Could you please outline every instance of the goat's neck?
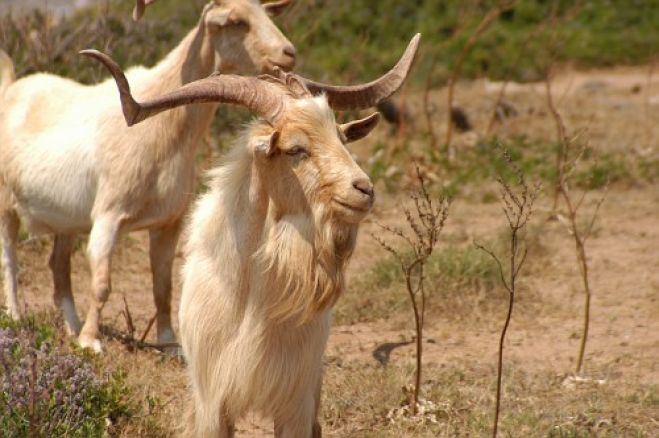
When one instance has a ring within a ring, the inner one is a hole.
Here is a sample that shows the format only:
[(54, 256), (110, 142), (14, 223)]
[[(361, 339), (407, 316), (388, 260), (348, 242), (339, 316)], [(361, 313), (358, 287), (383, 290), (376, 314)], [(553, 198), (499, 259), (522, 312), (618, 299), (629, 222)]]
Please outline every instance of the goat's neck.
[(143, 91), (151, 94), (168, 92), (192, 81), (206, 77), (212, 73), (214, 62), (214, 53), (207, 30), (201, 22), (197, 27), (190, 31), (183, 39), (161, 62), (151, 69), (153, 80), (149, 87)]
[[(140, 99), (146, 99), (162, 95), (172, 91), (188, 83), (208, 76), (212, 73), (214, 64), (214, 50), (204, 25), (201, 23), (190, 32), (163, 60), (149, 71), (148, 78), (136, 91)], [(165, 112), (154, 118), (152, 123), (158, 125), (150, 132), (158, 132), (160, 137), (159, 142), (164, 147), (177, 148), (187, 146), (193, 152), (200, 139), (207, 131), (217, 107), (217, 104), (197, 104), (178, 108)], [(189, 141), (179, 141), (182, 137)], [(168, 142), (166, 136), (171, 136)]]

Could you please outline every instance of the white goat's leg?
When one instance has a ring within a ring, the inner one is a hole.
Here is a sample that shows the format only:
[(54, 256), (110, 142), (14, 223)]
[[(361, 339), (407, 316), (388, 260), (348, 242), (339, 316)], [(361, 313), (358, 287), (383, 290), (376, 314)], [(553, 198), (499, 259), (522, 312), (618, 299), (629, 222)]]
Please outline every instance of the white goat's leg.
[(176, 340), (171, 324), (171, 302), (172, 280), (172, 268), (181, 225), (180, 221), (177, 222), (171, 226), (150, 230), (150, 258), (153, 286), (153, 293), (155, 304), (157, 311), (157, 335), (159, 343), (164, 343), (175, 342)]
[(219, 416), (217, 411), (212, 410), (210, 406), (203, 406), (197, 398), (195, 403), (194, 424), (194, 433), (190, 434), (196, 438), (234, 438), (235, 434), (235, 423), (220, 411)]
[(322, 438), (322, 427), (318, 419), (318, 417), (320, 410), (321, 397), (322, 385), (322, 372), (318, 379), (314, 394), (314, 421), (312, 429), (312, 438)]
[(293, 412), (289, 412), (284, 416), (275, 417), (274, 421), (276, 438), (311, 438), (314, 429), (315, 419), (315, 387), (314, 390), (309, 392), (298, 405), (298, 408)]
[(20, 311), (17, 296), (17, 253), (16, 249), (17, 245), (19, 226), (19, 220), (15, 211), (7, 209), (5, 210), (0, 210), (0, 243), (1, 247), (0, 262), (2, 266), (5, 300), (8, 312), (10, 316), (16, 319), (20, 319)]
[(90, 304), (85, 323), (79, 335), (79, 344), (83, 347), (91, 348), (98, 353), (102, 351), (101, 343), (99, 339), (99, 326), (102, 309), (108, 298), (111, 291), (111, 284), (110, 273), (112, 252), (119, 233), (120, 220), (113, 216), (102, 216), (95, 220), (89, 237), (87, 252), (91, 269), (92, 283), (92, 292)]
[(70, 260), (75, 240), (75, 235), (55, 235), (53, 247), (49, 263), (50, 268), (52, 272), (54, 287), (54, 305), (59, 308), (64, 318), (67, 331), (70, 335), (76, 335), (80, 332), (81, 324), (76, 309), (71, 286), (71, 265)]

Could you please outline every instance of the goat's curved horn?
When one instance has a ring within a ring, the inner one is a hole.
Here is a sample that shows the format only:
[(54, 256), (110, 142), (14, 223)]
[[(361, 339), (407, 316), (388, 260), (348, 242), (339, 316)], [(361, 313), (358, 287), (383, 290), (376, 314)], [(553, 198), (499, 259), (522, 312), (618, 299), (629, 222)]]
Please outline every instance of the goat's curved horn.
[(119, 91), (123, 113), (129, 127), (163, 111), (185, 105), (199, 103), (212, 103), (217, 102), (240, 105), (246, 107), (271, 123), (275, 123), (283, 113), (284, 107), (284, 102), (282, 94), (275, 91), (269, 83), (259, 78), (217, 74), (185, 85), (172, 92), (145, 102), (139, 103), (132, 96), (129, 84), (123, 72), (117, 63), (110, 57), (96, 50), (84, 50), (79, 53), (93, 58), (103, 63), (112, 75), (117, 85)]
[(143, 15), (146, 8), (158, 0), (136, 0), (136, 2), (135, 7), (134, 7), (132, 16), (134, 21), (137, 21), (142, 18)]
[(391, 70), (381, 77), (366, 84), (350, 86), (338, 86), (319, 83), (305, 78), (303, 80), (310, 92), (314, 94), (325, 93), (330, 106), (335, 110), (364, 109), (374, 106), (382, 100), (390, 96), (400, 88), (406, 79), (416, 56), (421, 34), (417, 33), (412, 39), (404, 53), (398, 62)]

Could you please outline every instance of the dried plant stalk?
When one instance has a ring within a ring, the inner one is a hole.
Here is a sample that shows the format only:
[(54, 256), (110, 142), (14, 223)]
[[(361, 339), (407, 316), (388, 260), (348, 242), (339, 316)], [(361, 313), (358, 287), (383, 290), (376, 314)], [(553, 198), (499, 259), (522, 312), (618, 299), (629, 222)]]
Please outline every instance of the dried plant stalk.
[[(582, 373), (583, 369), (585, 352), (589, 331), (592, 293), (589, 278), (589, 269), (586, 248), (586, 243), (591, 234), (601, 206), (606, 197), (608, 181), (603, 195), (597, 202), (592, 214), (584, 228), (579, 227), (580, 209), (589, 190), (585, 189), (576, 199), (570, 190), (570, 179), (586, 149), (585, 145), (573, 152), (575, 140), (568, 138), (563, 120), (555, 106), (551, 97), (550, 79), (548, 75), (546, 81), (547, 99), (549, 108), (556, 125), (557, 137), (559, 144), (557, 163), (557, 184), (554, 203), (554, 209), (556, 216), (567, 228), (574, 241), (576, 256), (582, 280), (584, 296), (584, 307), (582, 332), (575, 370), (576, 375)], [(566, 210), (566, 217), (556, 211), (559, 196), (563, 198)]]
[(496, 396), (493, 429), (493, 437), (497, 437), (500, 412), (503, 361), (505, 339), (512, 315), (517, 287), (517, 281), (520, 271), (526, 260), (528, 249), (520, 234), (525, 228), (532, 213), (534, 202), (540, 189), (539, 183), (529, 187), (521, 170), (514, 164), (508, 151), (504, 150), (503, 157), (507, 164), (514, 172), (517, 178), (518, 191), (512, 188), (502, 177), (497, 178), (500, 186), (503, 211), (508, 222), (510, 243), (508, 255), (509, 263), (507, 274), (501, 259), (494, 251), (476, 243), (476, 247), (490, 255), (496, 263), (502, 284), (508, 293), (508, 308), (505, 321), (499, 339)]
[(395, 248), (382, 238), (373, 234), (373, 238), (386, 250), (392, 254), (399, 263), (405, 278), (405, 284), (413, 311), (416, 336), (416, 362), (415, 381), (411, 404), (413, 414), (418, 414), (419, 395), (422, 372), (423, 333), (427, 295), (425, 288), (425, 280), (424, 271), (427, 260), (433, 252), (449, 212), (449, 202), (447, 198), (441, 197), (434, 202), (427, 189), (426, 183), (417, 166), (416, 171), (419, 190), (410, 194), (414, 206), (413, 210), (405, 209), (404, 214), (411, 233), (407, 233), (399, 228), (378, 224), (387, 234), (400, 239), (407, 244), (407, 248), (400, 250)]

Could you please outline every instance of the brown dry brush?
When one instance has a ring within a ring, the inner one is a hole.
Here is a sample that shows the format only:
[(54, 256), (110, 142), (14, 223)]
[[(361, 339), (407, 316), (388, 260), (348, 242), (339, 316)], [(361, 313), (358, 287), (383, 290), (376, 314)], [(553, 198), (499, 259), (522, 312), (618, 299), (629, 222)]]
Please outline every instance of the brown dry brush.
[[(547, 77), (546, 84), (548, 104), (556, 125), (559, 148), (557, 167), (557, 190), (554, 209), (555, 217), (565, 225), (575, 244), (575, 251), (583, 286), (584, 302), (582, 332), (576, 364), (575, 371), (577, 375), (583, 372), (585, 350), (589, 332), (592, 290), (590, 284), (588, 259), (586, 248), (586, 244), (592, 233), (601, 206), (606, 197), (608, 186), (607, 181), (603, 195), (598, 199), (584, 227), (579, 225), (582, 219), (581, 208), (589, 190), (585, 188), (580, 194), (576, 194), (570, 190), (571, 180), (580, 160), (586, 151), (586, 145), (576, 146), (577, 137), (569, 138), (566, 133), (566, 129), (562, 117), (554, 105), (551, 96), (550, 81)], [(563, 199), (565, 206), (565, 215), (557, 211), (557, 199), (559, 195)]]
[(561, 39), (556, 30), (560, 23), (569, 23), (581, 12), (583, 5), (581, 1), (575, 1), (573, 5), (560, 18), (558, 14), (559, 3), (555, 3), (547, 20), (550, 30), (547, 41), (548, 60), (545, 71), (545, 83), (547, 103), (551, 115), (555, 122), (558, 138), (559, 145), (556, 155), (556, 171), (557, 177), (554, 189), (552, 209), (550, 216), (554, 216), (558, 207), (560, 195), (560, 172), (565, 163), (564, 149), (560, 145), (569, 141), (565, 127), (558, 113), (553, 97), (551, 89), (551, 79), (553, 71), (553, 65), (560, 49), (562, 43)]
[[(78, 55), (78, 51), (92, 46), (116, 57), (119, 64), (134, 65), (150, 65), (161, 59), (165, 54), (169, 46), (173, 47), (178, 40), (175, 36), (184, 32), (183, 24), (178, 19), (151, 19), (136, 23), (126, 14), (119, 15), (109, 9), (109, 3), (104, 3), (94, 10), (88, 8), (71, 17), (55, 19), (48, 14), (38, 11), (22, 16), (0, 15), (0, 49), (4, 50), (14, 60), (17, 77), (22, 77), (38, 72), (46, 72), (70, 78), (83, 83), (96, 83), (107, 75), (102, 66), (89, 66), (83, 58)], [(154, 39), (168, 44), (153, 44)]]
[(436, 200), (429, 194), (426, 182), (417, 165), (416, 172), (418, 186), (417, 190), (410, 193), (413, 209), (405, 208), (404, 212), (407, 224), (411, 232), (405, 232), (400, 228), (386, 225), (378, 224), (381, 229), (390, 236), (401, 240), (406, 244), (404, 249), (396, 248), (382, 238), (374, 234), (371, 235), (383, 248), (393, 255), (398, 262), (405, 279), (405, 283), (413, 312), (416, 336), (416, 361), (415, 380), (412, 397), (409, 401), (413, 414), (417, 414), (418, 410), (422, 371), (423, 334), (427, 296), (425, 270), (426, 263), (436, 247), (439, 237), (448, 216), (450, 203), (447, 197), (441, 196)]
[(432, 117), (432, 106), (430, 100), (430, 93), (432, 89), (435, 70), (439, 59), (440, 50), (456, 39), (464, 29), (465, 16), (466, 12), (461, 14), (456, 26), (453, 31), (450, 37), (438, 43), (435, 49), (435, 53), (432, 57), (426, 79), (423, 95), (423, 108), (430, 140), (430, 150), (433, 152), (437, 150), (438, 142), (437, 136), (435, 132)]
[(133, 320), (132, 314), (126, 300), (125, 295), (123, 295), (123, 308), (120, 313), (126, 324), (126, 332), (122, 332), (108, 327), (103, 327), (104, 334), (124, 344), (130, 352), (134, 352), (138, 350), (150, 349), (162, 352), (171, 352), (180, 349), (180, 344), (176, 342), (162, 343), (155, 343), (147, 342), (146, 339), (156, 319), (156, 314), (150, 319), (143, 333), (139, 339), (135, 338), (136, 330)]
[(461, 70), (465, 60), (470, 51), (477, 42), (480, 37), (488, 28), (493, 21), (500, 16), (501, 13), (509, 9), (514, 5), (514, 1), (505, 1), (498, 5), (492, 8), (482, 19), (463, 47), (459, 54), (448, 83), (447, 100), (447, 127), (445, 139), (445, 145), (449, 162), (453, 161), (455, 153), (451, 144), (453, 123), (451, 114), (452, 114), (454, 91), (455, 85), (460, 76)]
[[(552, 9), (548, 18), (540, 22), (529, 34), (522, 45), (509, 71), (510, 72), (517, 70), (522, 60), (527, 54), (527, 50), (530, 43), (536, 38), (544, 33), (547, 27), (555, 23), (558, 3), (556, 3)], [(505, 95), (505, 93), (510, 81), (510, 74), (508, 74), (502, 83), (496, 98), (493, 108), (486, 130), (486, 136), (490, 136), (497, 121), (502, 118), (500, 114), (501, 108)]]
[[(523, 232), (533, 211), (533, 205), (541, 186), (537, 183), (531, 186), (526, 182), (523, 172), (514, 163), (508, 151), (503, 149), (502, 156), (515, 175), (517, 188), (513, 187), (501, 177), (498, 178), (501, 194), (502, 208), (508, 223), (509, 231), (509, 248), (505, 254), (498, 255), (491, 249), (475, 242), (476, 247), (490, 255), (497, 265), (502, 284), (509, 296), (506, 318), (499, 338), (497, 380), (494, 419), (493, 426), (493, 437), (497, 437), (500, 409), (503, 360), (505, 339), (512, 315), (519, 274), (527, 258), (528, 248), (524, 240)], [(509, 259), (507, 271), (503, 261), (504, 257)]]

